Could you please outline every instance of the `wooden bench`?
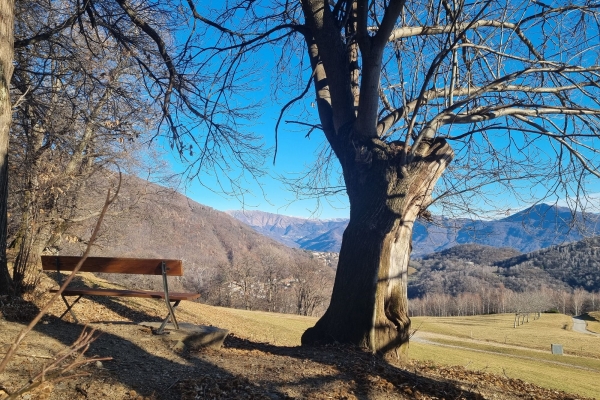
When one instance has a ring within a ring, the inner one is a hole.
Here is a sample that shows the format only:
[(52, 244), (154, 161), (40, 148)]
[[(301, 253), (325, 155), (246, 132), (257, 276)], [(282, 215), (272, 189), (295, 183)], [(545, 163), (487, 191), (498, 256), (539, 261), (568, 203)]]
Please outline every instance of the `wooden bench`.
[[(175, 309), (182, 300), (194, 300), (201, 296), (197, 293), (189, 293), (169, 292), (167, 276), (183, 276), (182, 260), (124, 258), (88, 257), (79, 271), (85, 272), (157, 275), (163, 275), (163, 291), (80, 288), (67, 287), (62, 294), (62, 298), (68, 309), (60, 316), (61, 320), (68, 312), (72, 315), (75, 321), (79, 323), (72, 309), (75, 304), (84, 296), (138, 297), (164, 299), (168, 310), (168, 314), (163, 321), (157, 333), (162, 334), (167, 323), (172, 322), (176, 330), (180, 328), (175, 316)], [(55, 271), (59, 273), (59, 286), (62, 282), (60, 271), (73, 271), (82, 257), (68, 256), (42, 256), (42, 266), (44, 271)], [(77, 296), (76, 300), (70, 304), (65, 297)], [(50, 289), (55, 294), (59, 289)]]

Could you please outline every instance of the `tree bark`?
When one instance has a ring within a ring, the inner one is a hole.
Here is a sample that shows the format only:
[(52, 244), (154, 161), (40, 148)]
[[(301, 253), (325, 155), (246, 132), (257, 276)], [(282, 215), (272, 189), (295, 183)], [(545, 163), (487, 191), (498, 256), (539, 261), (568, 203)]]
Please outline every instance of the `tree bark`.
[(8, 216), (7, 211), (8, 185), (8, 152), (11, 117), (10, 83), (13, 71), (14, 41), (14, 0), (1, 0), (0, 3), (0, 295), (9, 295), (12, 291), (12, 284), (8, 269), (6, 253)]
[(350, 222), (344, 233), (336, 277), (330, 305), (327, 311), (314, 327), (307, 329), (302, 338), (302, 344), (351, 343), (375, 353), (398, 355), (398, 350), (409, 341), (410, 320), (408, 316), (407, 282), (408, 278), (408, 265), (412, 244), (412, 232), (414, 221), (430, 205), (433, 187), (453, 157), (453, 149), (443, 140), (425, 141), (405, 158), (404, 143), (394, 142), (389, 145), (374, 139), (360, 145), (350, 144), (346, 157), (341, 160), (350, 203)]

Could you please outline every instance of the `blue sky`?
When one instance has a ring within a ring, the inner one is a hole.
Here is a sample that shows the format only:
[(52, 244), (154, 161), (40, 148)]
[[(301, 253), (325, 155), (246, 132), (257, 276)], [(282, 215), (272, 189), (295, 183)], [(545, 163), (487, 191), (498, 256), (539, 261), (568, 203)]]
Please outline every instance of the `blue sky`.
[[(318, 150), (322, 144), (324, 138), (321, 132), (314, 132), (309, 138), (305, 137), (306, 132), (299, 131), (282, 122), (279, 129), (278, 151), (276, 161), (273, 165), (273, 150), (269, 151), (269, 156), (265, 161), (265, 168), (268, 174), (257, 181), (247, 180), (243, 185), (247, 192), (244, 196), (230, 196), (210, 190), (202, 185), (195, 179), (182, 184), (179, 190), (193, 200), (221, 211), (232, 210), (256, 210), (298, 217), (326, 219), (349, 217), (349, 206), (345, 194), (339, 195), (325, 199), (298, 199), (294, 192), (287, 190), (285, 185), (276, 178), (281, 175), (290, 177), (305, 170), (305, 166), (314, 162)], [(262, 116), (250, 129), (264, 137), (265, 147), (273, 149), (275, 141), (275, 126), (279, 114), (280, 106), (273, 104), (266, 104), (263, 109)], [(186, 164), (181, 162), (176, 156), (168, 155), (172, 167), (176, 172), (184, 169)], [(204, 182), (209, 186), (214, 180), (203, 174)], [(264, 102), (269, 103), (268, 97)], [(215, 182), (212, 187), (218, 186)]]
[[(289, 177), (304, 170), (315, 161), (316, 153), (324, 139), (321, 132), (315, 131), (309, 138), (305, 137), (307, 131), (282, 123), (279, 130), (278, 153), (275, 164), (273, 164), (273, 149), (269, 153), (264, 166), (268, 174), (257, 181), (248, 180), (241, 185), (247, 190), (243, 196), (228, 196), (206, 186), (214, 188), (218, 187), (215, 181), (205, 174), (202, 176), (205, 186), (201, 185), (195, 178), (180, 185), (179, 190), (193, 200), (221, 211), (232, 210), (257, 210), (296, 217), (325, 219), (349, 217), (349, 205), (344, 192), (332, 198), (310, 199), (298, 199), (294, 193), (286, 189), (283, 183), (276, 179), (279, 174)], [(507, 212), (513, 213), (528, 207), (531, 203), (519, 201), (497, 186), (489, 185), (486, 190), (494, 202), (478, 205), (485, 210), (479, 217), (493, 219), (505, 217)], [(275, 126), (281, 106), (269, 100), (268, 87), (256, 92), (262, 93), (264, 104), (260, 118), (247, 128), (263, 136), (265, 148), (274, 148)], [(536, 188), (530, 183), (522, 182), (518, 185), (531, 202), (543, 192), (543, 187)], [(171, 151), (167, 151), (167, 157), (174, 171), (182, 171), (186, 167)], [(600, 182), (594, 178), (587, 181), (589, 192), (600, 192)], [(592, 196), (589, 211), (599, 212), (600, 196)], [(546, 199), (547, 204), (557, 201), (559, 205), (567, 206), (565, 199)], [(434, 205), (430, 210), (435, 214), (446, 214)], [(293, 118), (295, 111), (290, 111), (286, 118)]]
[[(276, 179), (276, 175), (292, 176), (305, 170), (305, 166), (314, 162), (316, 152), (322, 144), (323, 134), (316, 130), (309, 138), (305, 137), (306, 131), (283, 123), (280, 126), (277, 162), (272, 164), (273, 151), (267, 159), (264, 166), (268, 175), (263, 177), (257, 182), (249, 180), (241, 184), (247, 192), (242, 196), (228, 196), (209, 189), (205, 186), (214, 188), (218, 187), (214, 178), (203, 175), (204, 187), (194, 179), (180, 187), (180, 191), (196, 201), (219, 210), (259, 210), (268, 212), (301, 217), (326, 219), (333, 218), (346, 218), (350, 215), (347, 199), (343, 193), (334, 198), (299, 200), (293, 192), (286, 190), (284, 184)], [(265, 147), (272, 148), (274, 144), (275, 126), (282, 104), (291, 99), (281, 96), (279, 104), (272, 100), (270, 91), (272, 82), (268, 73), (258, 77), (253, 77), (251, 83), (256, 89), (253, 93), (256, 98), (251, 100), (263, 102), (261, 117), (254, 121), (252, 126), (247, 127), (264, 138)], [(537, 187), (519, 181), (518, 186), (527, 200), (518, 200), (505, 193), (498, 186), (487, 186), (486, 191), (491, 202), (479, 206), (487, 210), (509, 208), (513, 212), (527, 207), (533, 199), (543, 192), (543, 183)], [(266, 50), (260, 57), (266, 72), (274, 69), (273, 53)], [(186, 167), (173, 156), (169, 155), (174, 171), (180, 171)], [(598, 179), (589, 182), (588, 190), (600, 193), (600, 185)], [(304, 104), (309, 111), (313, 95), (310, 91), (304, 100)], [(291, 119), (300, 114), (299, 108), (288, 111), (286, 117)], [(490, 218), (498, 218), (506, 215), (489, 211)], [(316, 118), (316, 110), (312, 110), (311, 118)], [(434, 206), (431, 212), (440, 213)]]

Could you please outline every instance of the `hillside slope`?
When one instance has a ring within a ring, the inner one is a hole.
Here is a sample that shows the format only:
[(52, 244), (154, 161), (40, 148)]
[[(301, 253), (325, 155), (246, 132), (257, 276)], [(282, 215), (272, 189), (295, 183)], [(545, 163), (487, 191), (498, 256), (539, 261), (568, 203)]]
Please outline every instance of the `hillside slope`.
[(546, 274), (557, 280), (561, 281), (573, 288), (582, 288), (590, 292), (600, 291), (600, 235), (575, 242), (548, 248), (493, 263), (501, 269), (501, 273), (506, 276), (518, 274), (523, 274), (524, 271), (541, 270)]
[(408, 289), (409, 297), (414, 298), (437, 294), (448, 294), (454, 296), (471, 293), (501, 292), (507, 289), (519, 293), (532, 292), (544, 289), (568, 293), (581, 287), (591, 293), (600, 290), (600, 237), (594, 237), (567, 244), (548, 248), (521, 255), (516, 249), (494, 247), (475, 244), (460, 245), (413, 260), (410, 265), (417, 271), (410, 275)]
[[(229, 215), (193, 201), (183, 195), (164, 187), (152, 184), (128, 175), (123, 181), (122, 187), (116, 204), (110, 208), (92, 255), (105, 256), (183, 259), (185, 277), (174, 284), (206, 294), (220, 273), (233, 271), (233, 267), (252, 262), (260, 265), (271, 264), (276, 260), (278, 264), (291, 266), (311, 261), (311, 254), (301, 250), (290, 248), (258, 233)], [(63, 241), (52, 250), (63, 255), (78, 255), (82, 253), (96, 218), (90, 218), (76, 225), (63, 236)], [(97, 183), (96, 192), (90, 193), (81, 201), (88, 210), (100, 210), (105, 196), (105, 184)], [(148, 285), (147, 278), (121, 276), (120, 281), (133, 285)]]

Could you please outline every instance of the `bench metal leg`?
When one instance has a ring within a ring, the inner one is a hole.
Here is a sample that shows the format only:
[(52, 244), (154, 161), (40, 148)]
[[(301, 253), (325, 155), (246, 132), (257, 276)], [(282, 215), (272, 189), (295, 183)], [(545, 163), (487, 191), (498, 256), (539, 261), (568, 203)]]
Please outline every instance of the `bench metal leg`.
[(177, 300), (174, 304), (171, 304), (170, 301), (167, 301), (167, 306), (169, 310), (169, 313), (163, 321), (156, 333), (158, 334), (162, 334), (163, 332), (165, 327), (169, 321), (172, 321), (175, 328), (176, 329), (178, 330), (179, 328), (177, 321), (175, 317), (175, 308), (179, 305), (180, 301), (181, 300)]
[(76, 300), (71, 304), (68, 303), (65, 296), (61, 295), (61, 297), (67, 307), (67, 310), (58, 318), (61, 319), (69, 312), (77, 324), (79, 324), (79, 322), (72, 308), (82, 297), (82, 295), (78, 296)]
[(175, 301), (175, 305), (172, 305), (169, 297), (169, 293), (167, 275), (166, 263), (163, 261), (161, 264), (162, 273), (163, 281), (163, 286), (165, 294), (165, 302), (169, 313), (161, 325), (156, 334), (162, 334), (165, 326), (170, 321), (174, 324), (175, 329), (179, 329), (178, 323), (176, 319), (174, 309), (180, 304), (180, 300)]

